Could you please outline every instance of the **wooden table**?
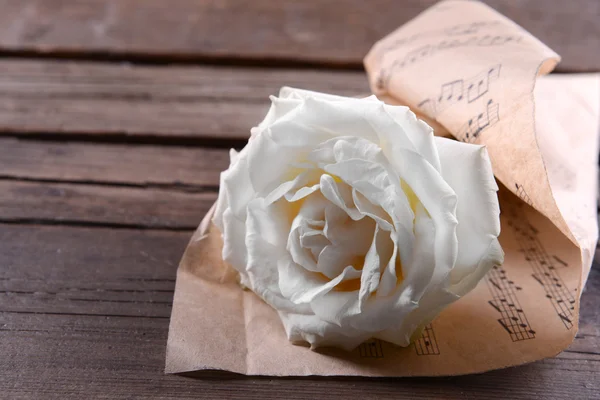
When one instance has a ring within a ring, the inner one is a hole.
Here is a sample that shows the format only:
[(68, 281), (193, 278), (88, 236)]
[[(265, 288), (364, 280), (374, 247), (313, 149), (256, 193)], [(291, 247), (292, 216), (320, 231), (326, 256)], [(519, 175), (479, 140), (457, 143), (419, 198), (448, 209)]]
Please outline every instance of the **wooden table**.
[[(316, 379), (228, 378), (215, 374), (201, 379), (162, 374), (177, 263), (194, 229), (217, 196), (219, 171), (227, 167), (227, 148), (242, 145), (269, 105), (267, 97), (284, 84), (353, 96), (369, 91), (360, 60), (375, 41), (435, 1), (431, 0), (303, 0), (0, 0), (0, 399), (173, 398), (354, 398), (358, 399), (409, 398), (540, 398), (600, 398), (600, 271), (595, 266), (583, 295), (580, 333), (571, 347), (555, 358), (525, 366), (472, 376), (431, 379)], [(600, 71), (600, 4), (597, 0), (545, 1), (488, 0), (490, 4), (526, 28), (564, 56), (559, 72)]]

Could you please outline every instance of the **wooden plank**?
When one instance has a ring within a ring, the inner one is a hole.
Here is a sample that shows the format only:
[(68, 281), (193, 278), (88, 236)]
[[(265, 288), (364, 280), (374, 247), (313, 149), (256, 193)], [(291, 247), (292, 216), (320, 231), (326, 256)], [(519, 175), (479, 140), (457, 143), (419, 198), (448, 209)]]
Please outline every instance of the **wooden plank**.
[(186, 147), (143, 145), (135, 145), (25, 140), (13, 138), (0, 138), (0, 178), (92, 183), (149, 187), (180, 187), (184, 189), (199, 189), (203, 187), (216, 188), (219, 183), (219, 173), (229, 166), (228, 150), (197, 147)]
[(147, 67), (116, 64), (28, 60), (1, 60), (0, 65), (0, 132), (22, 135), (51, 133), (56, 134), (118, 136), (131, 135), (149, 137), (156, 136), (194, 138), (248, 139), (250, 128), (261, 122), (270, 104), (268, 96), (277, 93), (280, 87), (287, 85), (345, 95), (365, 94), (369, 92), (366, 76), (359, 72), (342, 72), (333, 74), (328, 72), (305, 70), (201, 67)]
[[(523, 366), (477, 375), (439, 379), (370, 379), (348, 378), (263, 379), (254, 377), (239, 378), (215, 373), (201, 380), (162, 375), (169, 311), (167, 304), (171, 299), (177, 262), (189, 237), (188, 233), (161, 231), (68, 227), (0, 225), (0, 360), (0, 391), (10, 399), (123, 398), (142, 398), (155, 399), (196, 398), (299, 399), (324, 397), (342, 399), (351, 397), (372, 399), (412, 398), (461, 399), (468, 398), (511, 399), (579, 398), (584, 399), (597, 397), (600, 374), (599, 340), (596, 327), (600, 318), (595, 307), (582, 318), (581, 326), (590, 332), (589, 342), (577, 352), (564, 352), (556, 358)], [(600, 271), (594, 267), (582, 302), (592, 306), (600, 301)]]
[(176, 269), (180, 258), (191, 236), (191, 232), (74, 227), (31, 225), (0, 225), (0, 310), (21, 313), (55, 313), (109, 316), (126, 315), (135, 317), (161, 318), (168, 320), (173, 293)]
[[(298, 62), (359, 68), (363, 57), (375, 42), (438, 0), (405, 0), (400, 3), (395, 0), (335, 0), (326, 2), (315, 0), (283, 0), (275, 2), (268, 0), (230, 0), (226, 2), (218, 0), (54, 0), (1, 0), (0, 5), (0, 49), (13, 53), (26, 52), (72, 55), (118, 55), (127, 57), (194, 60), (198, 61), (210, 59), (272, 61)], [(534, 0), (515, 2), (511, 0), (484, 0), (490, 5), (528, 30), (563, 56), (563, 62), (559, 68), (564, 71), (600, 70), (600, 53), (591, 50), (600, 48), (600, 27), (597, 23), (600, 13), (600, 4), (595, 0), (571, 0), (567, 8), (559, 1)]]
[(0, 98), (0, 131), (19, 133), (23, 135), (45, 133), (125, 136), (133, 135), (138, 136), (192, 137), (245, 138), (250, 136), (249, 129), (260, 121), (260, 117), (265, 115), (268, 108), (267, 104), (248, 104), (244, 103), (230, 104), (225, 102), (209, 101), (192, 104), (171, 104), (123, 100), (81, 99)]
[(193, 193), (165, 189), (118, 187), (90, 185), (10, 181), (0, 181), (0, 221), (9, 222), (80, 224), (109, 225), (116, 227), (128, 227), (194, 230), (217, 198), (217, 192)]
[(385, 379), (335, 378), (273, 379), (213, 374), (202, 380), (163, 375), (164, 345), (166, 341), (168, 320), (121, 318), (58, 316), (35, 316), (36, 322), (24, 323), (29, 317), (11, 315), (4, 321), (10, 328), (0, 332), (0, 356), (4, 360), (0, 380), (0, 389), (9, 399), (122, 398), (167, 399), (302, 399), (310, 398), (345, 399), (432, 399), (596, 399), (599, 363), (598, 359), (553, 359), (521, 367), (470, 376), (439, 379)]

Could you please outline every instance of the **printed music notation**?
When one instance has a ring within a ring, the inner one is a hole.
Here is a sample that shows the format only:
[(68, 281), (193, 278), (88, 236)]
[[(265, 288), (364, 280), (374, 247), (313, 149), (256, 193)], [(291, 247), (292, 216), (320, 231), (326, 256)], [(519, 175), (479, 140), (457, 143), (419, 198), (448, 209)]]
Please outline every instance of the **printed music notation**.
[(473, 22), (464, 24), (460, 24), (452, 26), (448, 28), (444, 29), (444, 33), (451, 36), (455, 36), (472, 34), (476, 34), (483, 29), (484, 29), (501, 24), (499, 21), (481, 21), (477, 22)]
[(415, 347), (417, 355), (439, 355), (440, 353), (436, 338), (431, 324), (427, 324), (421, 336), (421, 337), (414, 342)]
[(464, 101), (471, 103), (485, 95), (489, 92), (490, 84), (500, 77), (501, 64), (496, 64), (468, 79), (458, 79), (442, 84), (440, 90), (440, 94), (434, 98), (428, 98), (417, 105), (422, 109), (425, 114), (435, 119), (437, 115), (441, 113), (448, 108), (457, 103)]
[(499, 111), (499, 105), (491, 99), (487, 102), (485, 111), (468, 120), (457, 132), (457, 137), (460, 141), (471, 143), (475, 142), (483, 131), (499, 122), (500, 118)]
[[(388, 65), (383, 66), (377, 79), (377, 88), (384, 91), (389, 85), (389, 81), (393, 73), (422, 61), (440, 52), (456, 48), (469, 47), (498, 47), (506, 45), (510, 43), (518, 43), (522, 40), (522, 36), (518, 35), (495, 35), (485, 34), (466, 35), (463, 37), (447, 37), (445, 33), (439, 40), (429, 44), (424, 44), (412, 49), (393, 61)], [(390, 48), (386, 53), (392, 50)]]
[(525, 190), (522, 185), (520, 185), (517, 183), (515, 183), (516, 192), (517, 196), (531, 206), (533, 205), (531, 198), (530, 198)]
[(546, 294), (546, 298), (550, 301), (556, 313), (567, 329), (572, 329), (575, 317), (573, 312), (576, 301), (572, 291), (568, 288), (558, 273), (557, 268), (557, 263), (566, 264), (564, 261), (558, 262), (557, 258), (549, 256), (546, 250), (538, 238), (538, 232), (536, 228), (529, 223), (523, 211), (523, 205), (521, 204), (509, 208), (507, 212), (510, 218), (509, 225), (513, 228), (520, 247), (520, 251), (524, 254), (525, 260), (531, 265), (533, 272), (532, 276), (544, 289)]
[(513, 342), (535, 338), (535, 332), (531, 327), (523, 309), (518, 300), (517, 294), (522, 288), (509, 279), (505, 270), (495, 265), (487, 274), (485, 280), (489, 290), (494, 298), (488, 302), (502, 316), (497, 320), (509, 334)]
[(382, 344), (379, 339), (371, 339), (359, 345), (360, 356), (364, 358), (383, 358), (383, 353)]
[(561, 267), (568, 267), (568, 264), (564, 261), (558, 257), (554, 255), (552, 256), (554, 260), (555, 260), (563, 266)]
[(500, 74), (501, 64), (498, 64), (493, 66), (486, 71), (482, 72), (470, 80), (464, 83), (467, 85), (467, 99), (469, 103), (473, 102), (484, 95), (488, 93), (490, 83), (495, 80), (499, 78)]
[(477, 34), (483, 30), (500, 24), (500, 21), (479, 21), (475, 22), (454, 25), (444, 29), (437, 29), (413, 34), (409, 36), (403, 37), (396, 39), (377, 50), (379, 59), (381, 59), (387, 53), (420, 39), (450, 36), (459, 36)]
[[(414, 344), (417, 355), (439, 355), (440, 353), (436, 338), (431, 324), (427, 324), (422, 334), (414, 343)], [(384, 357), (382, 341), (378, 339), (370, 339), (361, 344), (358, 349), (361, 358), (382, 358)]]

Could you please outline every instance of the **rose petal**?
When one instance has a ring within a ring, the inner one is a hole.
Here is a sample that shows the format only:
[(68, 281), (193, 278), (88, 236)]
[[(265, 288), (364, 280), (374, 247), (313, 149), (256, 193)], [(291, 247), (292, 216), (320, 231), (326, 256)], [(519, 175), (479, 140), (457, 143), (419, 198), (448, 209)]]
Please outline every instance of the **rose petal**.
[(412, 151), (400, 150), (399, 157), (394, 158), (393, 163), (397, 166), (401, 176), (410, 187), (431, 217), (434, 223), (436, 232), (434, 251), (436, 268), (433, 280), (439, 281), (449, 274), (455, 264), (458, 248), (458, 242), (456, 234), (456, 227), (458, 223), (456, 216), (457, 195), (434, 167), (420, 155)]
[(245, 244), (245, 231), (246, 229), (244, 221), (243, 221), (234, 215), (232, 209), (226, 209), (223, 215), (223, 224), (224, 228), (223, 233), (223, 243), (222, 254), (223, 260), (227, 262), (241, 274), (245, 274), (246, 260), (247, 262), (246, 255), (247, 250)]
[(328, 281), (324, 281), (315, 274), (301, 267), (288, 258), (284, 258), (278, 263), (279, 279), (279, 286), (282, 294), (291, 301), (296, 304), (302, 304), (309, 303), (316, 297), (324, 295), (330, 291), (341, 282), (360, 278), (360, 271), (351, 266), (347, 266), (340, 275), (333, 279)]
[[(399, 290), (410, 288), (411, 300), (418, 302), (430, 284), (436, 267), (435, 262), (435, 256), (432, 250), (435, 245), (435, 239), (436, 235), (434, 223), (424, 210), (422, 204), (419, 204), (416, 209), (415, 228), (415, 239), (412, 259), (407, 263), (402, 265), (403, 280)], [(385, 270), (381, 284), (381, 294), (390, 294), (397, 284), (396, 265), (390, 263)]]
[[(301, 172), (291, 180), (283, 182), (267, 195), (265, 199), (268, 205), (278, 200), (290, 192), (294, 192), (292, 196), (286, 196), (287, 201), (294, 201), (306, 196), (317, 190), (319, 186), (315, 184), (313, 190), (304, 187), (310, 184), (312, 185), (319, 180), (321, 173), (319, 170), (313, 169), (308, 169)], [(303, 196), (296, 196), (297, 190), (308, 189), (302, 192)]]
[(270, 96), (271, 106), (262, 122), (256, 127), (251, 129), (251, 133), (253, 137), (261, 133), (267, 128), (278, 120), (280, 119), (300, 105), (302, 102), (296, 99), (286, 98), (278, 98), (274, 96)]
[(361, 313), (361, 308), (359, 300), (359, 295), (358, 291), (346, 292), (335, 291), (328, 292), (323, 295), (315, 297), (310, 303), (312, 311), (320, 318), (330, 323), (340, 326), (348, 326), (348, 321)]
[(321, 100), (337, 102), (343, 102), (360, 100), (362, 102), (370, 101), (380, 103), (376, 96), (372, 95), (361, 99), (347, 97), (335, 95), (312, 91), (308, 90), (289, 87), (285, 86), (280, 89), (279, 97), (284, 98), (303, 99), (312, 98), (316, 98)]
[(269, 304), (278, 310), (308, 313), (311, 309), (307, 306), (301, 307), (292, 303), (280, 293), (277, 263), (278, 259), (285, 256), (285, 234), (289, 228), (280, 214), (284, 213), (284, 205), (278, 204), (266, 206), (263, 199), (255, 199), (248, 205), (248, 216), (246, 224), (246, 232), (245, 243), (248, 250), (247, 257), (247, 263), (245, 271), (248, 277), (249, 287)]
[(381, 230), (376, 225), (372, 243), (366, 255), (361, 277), (361, 284), (359, 294), (359, 300), (361, 307), (367, 299), (370, 296), (378, 289), (382, 271), (384, 266), (388, 263), (393, 251), (394, 245), (389, 237), (389, 232)]
[(217, 207), (215, 214), (218, 218), (225, 204), (229, 206), (232, 212), (244, 222), (246, 215), (246, 207), (249, 201), (257, 196), (250, 183), (248, 167), (248, 154), (250, 150), (247, 145), (235, 158), (232, 162), (228, 170), (224, 171), (221, 175), (221, 186), (222, 196), (226, 196), (223, 205)]
[(362, 137), (374, 143), (378, 143), (378, 138), (372, 127), (362, 117), (365, 107), (373, 102), (350, 101), (330, 102), (311, 97), (307, 97), (303, 104), (271, 126), (270, 130), (273, 140), (281, 146), (287, 146), (299, 148), (314, 148), (319, 144), (336, 136), (355, 136)]
[(301, 243), (301, 235), (307, 231), (311, 231), (313, 229), (307, 226), (307, 221), (300, 216), (298, 216), (293, 222), (288, 238), (287, 245), (286, 247), (294, 263), (295, 263), (309, 271), (317, 272), (318, 270), (316, 260), (308, 249), (304, 248)]
[[(434, 140), (433, 129), (423, 121), (418, 119), (414, 113), (407, 107), (384, 105), (382, 110), (389, 115), (397, 126), (396, 128), (387, 130), (381, 132), (384, 136), (386, 141), (394, 143), (408, 139), (413, 146), (415, 151), (422, 155), (436, 170), (440, 171), (439, 153)], [(403, 134), (398, 134), (400, 129)]]
[[(436, 137), (436, 144), (439, 149), (442, 172), (444, 179), (454, 190), (458, 198), (456, 214), (458, 221), (457, 231), (458, 245), (458, 254), (455, 266), (452, 272), (452, 282), (457, 283), (469, 275), (475, 283), (494, 265), (500, 265), (503, 261), (503, 255), (497, 240), (500, 233), (499, 208), (497, 193), (498, 188), (493, 175), (490, 161), (485, 147)], [(474, 274), (474, 266), (483, 270)], [(486, 258), (485, 264), (480, 262)], [(460, 163), (455, 162), (460, 159)]]
[(352, 197), (355, 205), (357, 209), (360, 213), (370, 217), (376, 222), (381, 229), (389, 231), (393, 229), (392, 221), (390, 215), (385, 212), (381, 207), (374, 205), (359, 192), (353, 188)]
[(292, 163), (302, 161), (306, 156), (291, 147), (280, 146), (272, 140), (269, 134), (263, 134), (257, 136), (249, 147), (246, 168), (248, 178), (256, 195), (252, 197), (266, 197), (281, 185), (281, 182), (288, 181), (285, 178), (289, 176)]
[(324, 197), (343, 210), (355, 221), (364, 218), (364, 215), (359, 212), (354, 206), (352, 196), (352, 189), (344, 183), (338, 184), (331, 175), (323, 174), (320, 181), (321, 192)]
[[(325, 166), (326, 171), (340, 177), (345, 182), (335, 183), (328, 179), (328, 186), (324, 186), (322, 176), (321, 183), (321, 189), (326, 198), (330, 192), (334, 194), (338, 191), (348, 197), (345, 193), (352, 190), (359, 191), (368, 201), (384, 209), (393, 220), (395, 229), (400, 236), (398, 243), (402, 262), (406, 263), (411, 258), (414, 237), (412, 230), (414, 216), (405, 194), (400, 188), (399, 181), (396, 185), (391, 181), (385, 169), (377, 163), (356, 159), (352, 159)], [(355, 207), (345, 207), (356, 215), (353, 219), (358, 218), (358, 215), (364, 215)], [(338, 201), (333, 195), (331, 201)], [(352, 189), (343, 189), (349, 185)], [(344, 199), (346, 205), (349, 200)]]
[(341, 327), (324, 321), (315, 315), (308, 315), (280, 312), (279, 314), (285, 329), (289, 341), (297, 343), (307, 341), (311, 346), (311, 348), (333, 346), (341, 348), (348, 351), (352, 350), (371, 337), (371, 333), (366, 333), (359, 330), (355, 330), (350, 327)]

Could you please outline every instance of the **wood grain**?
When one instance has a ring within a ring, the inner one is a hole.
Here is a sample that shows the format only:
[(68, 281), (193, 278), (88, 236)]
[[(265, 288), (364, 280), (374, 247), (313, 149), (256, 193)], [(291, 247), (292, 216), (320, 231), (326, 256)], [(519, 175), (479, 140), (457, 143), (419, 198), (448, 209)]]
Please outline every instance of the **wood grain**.
[(366, 76), (359, 72), (342, 72), (336, 73), (307, 70), (199, 67), (154, 67), (114, 64), (29, 60), (0, 60), (0, 132), (22, 135), (70, 134), (79, 135), (166, 137), (237, 139), (247, 139), (251, 128), (263, 119), (269, 107), (269, 95), (277, 94), (280, 88), (285, 85), (345, 95), (356, 95), (369, 93)]
[[(0, 49), (15, 53), (23, 52), (62, 55), (119, 55), (131, 58), (202, 60), (218, 59), (233, 60), (255, 60), (263, 65), (271, 61), (282, 61), (361, 68), (361, 60), (375, 42), (437, 1), (435, 0), (372, 0), (295, 1), (247, 0), (76, 0), (1, 0), (0, 7)], [(600, 4), (595, 0), (571, 0), (567, 8), (561, 3), (542, 0), (486, 0), (487, 3), (528, 30), (564, 57), (560, 69), (564, 71), (600, 70), (600, 62), (600, 27), (597, 23), (600, 13)]]
[(492, 399), (547, 399), (566, 398), (589, 399), (597, 398), (600, 369), (600, 338), (597, 334), (598, 313), (597, 309), (600, 293), (600, 270), (594, 268), (582, 300), (589, 312), (582, 316), (581, 330), (589, 333), (586, 338), (577, 338), (571, 349), (555, 358), (520, 367), (465, 377), (426, 379), (376, 379), (342, 378), (266, 379), (218, 374), (208, 374), (199, 379), (163, 375), (164, 353), (176, 266), (189, 237), (188, 233), (164, 231), (70, 227), (0, 225), (0, 357), (3, 361), (0, 377), (0, 392), (11, 399), (149, 398), (156, 399), (194, 398), (301, 399), (309, 398), (414, 399), (432, 398), (441, 399), (485, 398)]
[(172, 232), (168, 231), (51, 226), (35, 225), (1, 225), (0, 234), (1, 259), (3, 267), (0, 271), (0, 310), (20, 313), (60, 313), (108, 316), (125, 315), (136, 317), (155, 317), (169, 320), (177, 264), (191, 236), (191, 232)]
[(8, 222), (110, 225), (116, 227), (158, 228), (167, 229), (195, 230), (201, 220), (217, 198), (217, 192), (199, 193), (181, 192), (167, 189), (118, 187), (91, 185), (9, 181), (0, 181), (0, 221)]
[(199, 190), (205, 187), (215, 189), (219, 183), (220, 172), (226, 169), (230, 163), (227, 149), (214, 149), (199, 147), (160, 146), (154, 145), (112, 144), (24, 140), (13, 138), (0, 138), (0, 178), (58, 182), (91, 183), (148, 187), (176, 187), (188, 190)]

